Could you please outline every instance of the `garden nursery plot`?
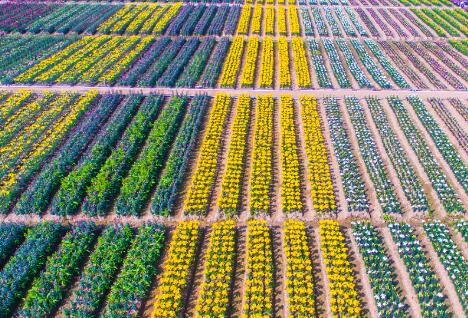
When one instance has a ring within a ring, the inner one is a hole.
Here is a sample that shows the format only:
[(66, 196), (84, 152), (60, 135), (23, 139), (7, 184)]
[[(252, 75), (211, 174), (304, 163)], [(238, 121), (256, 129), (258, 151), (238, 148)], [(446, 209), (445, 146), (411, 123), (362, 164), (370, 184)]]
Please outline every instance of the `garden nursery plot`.
[(358, 317), (468, 317), (468, 12), (448, 0), (323, 0), (91, 1), (9, 0), (0, 2), (0, 317), (31, 318), (51, 317), (166, 318), (191, 317), (273, 318)]

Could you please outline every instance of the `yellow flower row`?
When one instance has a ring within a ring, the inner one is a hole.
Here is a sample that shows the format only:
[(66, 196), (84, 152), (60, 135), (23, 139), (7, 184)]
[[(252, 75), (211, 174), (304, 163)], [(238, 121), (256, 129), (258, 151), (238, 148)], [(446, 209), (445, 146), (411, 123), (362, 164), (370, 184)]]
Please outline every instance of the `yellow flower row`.
[(264, 88), (269, 87), (273, 87), (274, 73), (274, 43), (272, 37), (264, 37), (262, 44), (262, 54), (260, 68), (259, 79), (259, 83), (260, 87)]
[(305, 226), (302, 221), (292, 220), (285, 221), (284, 232), (284, 252), (286, 260), (286, 288), (289, 314), (293, 317), (316, 317), (315, 306), (313, 268), (311, 259), (311, 255), (308, 244), (308, 240)]
[(141, 27), (139, 33), (142, 34), (148, 34), (152, 33), (154, 27), (157, 22), (166, 11), (170, 8), (171, 8), (171, 5), (166, 5), (162, 6), (157, 6), (149, 18), (145, 20), (143, 25)]
[(161, 34), (165, 29), (168, 24), (172, 19), (178, 12), (182, 6), (182, 3), (176, 3), (170, 7), (164, 14), (161, 18), (162, 19), (158, 20), (153, 29), (153, 34)]
[(195, 317), (200, 318), (226, 317), (229, 304), (229, 300), (231, 281), (233, 278), (233, 273), (235, 257), (235, 239), (236, 233), (234, 221), (229, 220), (218, 222), (213, 224), (206, 253), (205, 268), (203, 274), (203, 281), (200, 287), (200, 293), (197, 300)]
[(238, 24), (237, 31), (238, 34), (247, 34), (248, 32), (249, 25), (252, 8), (250, 5), (244, 5), (242, 9)]
[(241, 83), (242, 87), (250, 87), (254, 86), (255, 74), (256, 64), (258, 52), (259, 42), (259, 38), (255, 36), (253, 37), (249, 37), (247, 44), (246, 54), (245, 61), (245, 65), (244, 65), (241, 79)]
[(335, 198), (326, 148), (324, 138), (322, 131), (321, 120), (317, 108), (317, 102), (314, 96), (302, 96), (300, 100), (302, 108), (302, 118), (304, 133), (304, 141), (307, 158), (307, 163), (309, 171), (309, 178), (311, 186), (311, 197), (313, 204), (315, 210), (321, 212), (329, 212), (336, 209)]
[(47, 153), (59, 142), (70, 128), (74, 126), (77, 120), (89, 106), (96, 97), (98, 91), (92, 90), (81, 96), (80, 99), (72, 104), (68, 113), (63, 116), (50, 127), (42, 136), (40, 141), (36, 143), (29, 153), (25, 156), (19, 164), (14, 167), (14, 170), (10, 171), (7, 176), (0, 181), (1, 186), (0, 191), (0, 196), (8, 197), (13, 189), (19, 185), (17, 183), (21, 181), (22, 174), (42, 160)]
[(278, 6), (277, 9), (278, 16), (277, 18), (278, 30), (279, 34), (284, 35), (288, 34), (287, 33), (286, 18), (286, 8), (283, 6)]
[(348, 255), (348, 249), (345, 243), (345, 239), (338, 222), (333, 220), (320, 220), (320, 233), (321, 249), (326, 268), (330, 291), (330, 307), (333, 315), (341, 317), (361, 317), (362, 309), (358, 293), (356, 287), (353, 271)]
[(300, 28), (300, 24), (297, 9), (295, 5), (289, 5), (288, 7), (289, 27), (290, 31), (289, 29), (291, 35), (300, 35), (301, 31)]
[(254, 34), (260, 34), (261, 31), (262, 19), (263, 8), (261, 4), (258, 4), (254, 6), (252, 21), (251, 26), (251, 32)]
[(268, 213), (270, 208), (270, 195), (272, 180), (272, 159), (273, 115), (274, 101), (272, 95), (262, 95), (257, 97), (256, 120), (254, 134), (254, 141), (252, 155), (252, 170), (250, 178), (250, 209), (252, 214), (264, 213)]
[(286, 88), (291, 86), (291, 78), (289, 66), (289, 48), (287, 39), (284, 37), (280, 37), (278, 40), (278, 45), (279, 67), (279, 75), (280, 87), (282, 88)]
[(54, 66), (47, 70), (47, 71), (37, 75), (34, 79), (36, 81), (53, 81), (59, 77), (65, 75), (69, 69), (73, 68), (78, 63), (82, 63), (86, 56), (100, 48), (104, 43), (108, 42), (112, 38), (109, 36), (101, 36), (95, 37), (89, 36), (91, 37), (87, 37), (87, 43), (79, 49), (70, 55), (61, 59), (57, 61)]
[(274, 6), (270, 5), (267, 5), (265, 9), (266, 10), (265, 15), (265, 33), (268, 35), (274, 35), (275, 29), (274, 24), (275, 20), (274, 19), (275, 11)]
[[(115, 49), (123, 40), (123, 37), (102, 36), (97, 38), (92, 44), (73, 55), (57, 66), (64, 65), (61, 75), (54, 81), (59, 82), (72, 82), (84, 72), (86, 71), (99, 60), (99, 63), (102, 63), (101, 59), (108, 53)], [(70, 69), (67, 65), (71, 65)], [(47, 78), (42, 80), (48, 80)]]
[(171, 318), (178, 317), (183, 306), (183, 295), (188, 285), (190, 276), (190, 270), (196, 256), (196, 251), (199, 232), (199, 223), (195, 221), (186, 221), (179, 224), (173, 234), (169, 247), (166, 258), (162, 266), (163, 270), (157, 289), (154, 304), (154, 309), (151, 315), (154, 318)]
[(304, 43), (302, 38), (297, 37), (292, 38), (293, 58), (296, 76), (298, 86), (301, 88), (307, 88), (311, 87), (311, 82), (309, 70)]
[(123, 7), (110, 17), (97, 28), (97, 31), (101, 33), (104, 32), (109, 29), (120, 21), (124, 20), (126, 16), (130, 13), (131, 13), (135, 6), (131, 5), (125, 5)]
[(246, 139), (248, 129), (248, 125), (250, 121), (251, 107), (251, 100), (249, 95), (239, 95), (237, 102), (237, 110), (233, 122), (229, 149), (228, 151), (226, 167), (221, 187), (221, 191), (218, 204), (221, 210), (226, 214), (233, 215), (237, 212), (240, 196), (241, 181), (244, 165), (244, 160), (247, 142)]
[(44, 132), (64, 110), (65, 111), (74, 97), (70, 94), (64, 94), (59, 96), (49, 103), (48, 107), (30, 124), (24, 128), (16, 135), (14, 140), (0, 149), (0, 163), (2, 164), (1, 169), (8, 169), (10, 168), (8, 163), (17, 161), (17, 158), (23, 154), (28, 149), (39, 139)]
[(121, 59), (99, 78), (99, 82), (106, 83), (110, 83), (117, 79), (127, 68), (130, 63), (154, 40), (150, 37), (144, 37), (128, 54), (123, 55), (123, 58)]
[(220, 87), (234, 87), (236, 82), (242, 56), (244, 45), (244, 38), (241, 36), (236, 36), (233, 40), (228, 54), (225, 61), (220, 79)]
[(93, 37), (84, 37), (79, 40), (69, 45), (62, 50), (43, 60), (15, 78), (15, 81), (20, 82), (29, 82), (35, 79), (38, 74), (45, 74), (57, 64), (75, 52), (88, 44), (92, 41)]
[[(17, 131), (21, 126), (25, 124), (24, 120), (28, 121), (32, 119), (39, 114), (39, 112), (46, 108), (51, 99), (55, 96), (49, 92), (44, 95), (44, 98), (36, 98), (37, 96), (28, 99), (29, 102), (23, 106), (13, 114), (7, 118), (5, 122), (2, 124), (2, 128), (0, 131), (0, 142), (2, 142), (6, 136), (10, 135), (13, 131)], [(1, 144), (4, 145), (4, 143)]]
[(124, 30), (129, 34), (138, 34), (140, 29), (147, 19), (150, 18), (154, 11), (159, 6), (152, 4), (144, 4), (146, 5), (141, 5), (133, 10), (133, 15), (128, 18), (128, 20), (123, 19), (123, 20), (113, 26), (110, 33), (118, 33)]
[(273, 267), (272, 244), (269, 229), (265, 220), (251, 220), (248, 224), (247, 232), (246, 255), (246, 276), (244, 298), (243, 318), (270, 317), (273, 315), (274, 309), (272, 305), (273, 283)]
[(281, 192), (281, 200), (282, 210), (287, 213), (297, 212), (301, 212), (303, 207), (301, 192), (301, 180), (299, 172), (299, 162), (294, 117), (294, 109), (293, 100), (290, 95), (282, 95), (280, 98), (280, 113), (281, 135), (281, 165), (282, 169)]
[(197, 165), (195, 170), (186, 196), (184, 210), (189, 213), (201, 213), (205, 212), (208, 206), (208, 200), (214, 184), (214, 179), (219, 160), (218, 155), (221, 145), (221, 140), (228, 112), (231, 102), (230, 96), (226, 94), (220, 93), (215, 96), (208, 123), (198, 158)]
[(2, 121), (6, 119), (9, 114), (13, 112), (30, 98), (32, 94), (32, 91), (28, 90), (20, 89), (22, 90), (19, 90), (15, 93), (9, 96), (0, 106), (0, 121)]

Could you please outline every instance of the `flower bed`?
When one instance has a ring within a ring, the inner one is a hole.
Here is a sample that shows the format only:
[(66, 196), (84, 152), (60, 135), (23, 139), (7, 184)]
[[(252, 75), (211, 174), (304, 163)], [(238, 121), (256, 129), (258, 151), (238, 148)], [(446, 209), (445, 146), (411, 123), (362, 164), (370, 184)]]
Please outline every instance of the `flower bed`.
[(332, 84), (330, 79), (328, 75), (328, 71), (325, 65), (323, 54), (322, 50), (318, 41), (319, 40), (311, 39), (308, 42), (309, 51), (311, 55), (312, 60), (317, 77), (320, 88), (332, 88)]
[(279, 73), (279, 84), (280, 88), (287, 88), (291, 87), (291, 77), (289, 65), (290, 60), (289, 47), (288, 40), (284, 37), (279, 37), (277, 43), (279, 65), (278, 69)]
[(337, 221), (329, 220), (320, 220), (320, 247), (323, 257), (327, 274), (330, 291), (330, 307), (332, 314), (337, 316), (358, 317), (361, 315), (363, 309), (361, 303), (356, 284), (352, 266), (349, 260), (349, 251), (345, 243), (345, 238), (340, 229), (340, 225)]
[(383, 213), (387, 214), (389, 213), (402, 214), (402, 209), (396, 195), (393, 184), (389, 179), (389, 173), (385, 166), (380, 153), (377, 148), (376, 143), (366, 122), (364, 110), (355, 97), (346, 97), (345, 100), (346, 107), (354, 129), (360, 152), (368, 174), (373, 183), (375, 190), (377, 199), (381, 206)]
[(273, 86), (275, 66), (275, 55), (273, 37), (263, 37), (262, 45), (261, 60), (259, 74), (258, 78), (259, 86), (263, 88), (272, 88)]
[(419, 97), (411, 96), (407, 98), (416, 114), (430, 136), (443, 157), (450, 167), (456, 178), (460, 183), (466, 192), (468, 192), (468, 171), (460, 155), (450, 141), (445, 133), (441, 128), (432, 115), (428, 111), (422, 100)]
[(335, 18), (333, 14), (332, 9), (329, 7), (323, 7), (323, 9), (325, 13), (325, 17), (333, 35), (334, 36), (342, 36), (342, 33), (339, 27), (339, 23), (338, 22)]
[(178, 224), (172, 235), (172, 238), (168, 249), (166, 258), (162, 266), (163, 270), (161, 278), (159, 280), (154, 299), (153, 311), (150, 317), (157, 318), (171, 318), (179, 316), (184, 305), (185, 301), (184, 295), (188, 287), (191, 274), (191, 270), (196, 258), (197, 243), (200, 231), (198, 222), (194, 221), (186, 221)]
[(216, 86), (219, 77), (222, 70), (223, 62), (231, 44), (229, 38), (222, 38), (217, 44), (210, 57), (198, 83), (199, 86), (212, 88)]
[(405, 195), (414, 211), (429, 212), (429, 206), (426, 195), (423, 190), (423, 186), (420, 179), (416, 174), (408, 158), (393, 129), (391, 128), (390, 123), (378, 99), (374, 98), (367, 98), (366, 100), (376, 126), (387, 154), (396, 172)]
[(319, 8), (317, 7), (313, 7), (311, 8), (312, 12), (312, 15), (317, 28), (317, 33), (321, 36), (328, 36), (328, 30), (322, 15)]
[(214, 185), (216, 171), (220, 160), (219, 155), (221, 149), (223, 132), (227, 124), (228, 116), (230, 112), (231, 102), (231, 98), (229, 95), (220, 93), (215, 96), (211, 110), (208, 122), (198, 156), (197, 164), (193, 173), (186, 195), (184, 205), (184, 211), (188, 214), (196, 214), (203, 215), (206, 211), (208, 207), (210, 195)]
[(404, 296), (402, 295), (401, 288), (396, 278), (395, 268), (391, 264), (391, 260), (384, 243), (377, 229), (372, 224), (365, 222), (352, 222), (352, 232), (355, 238), (359, 251), (362, 256), (373, 293), (378, 313), (382, 317), (388, 317), (395, 316), (402, 317), (406, 316), (409, 310), (409, 306), (405, 302)]
[(87, 257), (90, 249), (97, 235), (96, 226), (92, 223), (87, 223), (83, 222), (72, 227), (62, 240), (58, 250), (48, 258), (44, 269), (34, 281), (26, 296), (22, 305), (17, 314), (18, 317), (47, 317), (53, 313), (64, 299), (69, 288), (71, 288), (74, 279), (79, 273), (81, 265)]
[(248, 126), (250, 122), (251, 110), (251, 98), (247, 95), (240, 95), (237, 100), (237, 108), (231, 130), (229, 150), (227, 154), (226, 165), (221, 185), (220, 196), (218, 200), (218, 205), (221, 211), (226, 215), (231, 217), (236, 215), (240, 203), (242, 182), (246, 154)]
[(387, 78), (387, 77), (378, 66), (371, 57), (366, 50), (364, 45), (360, 41), (356, 39), (351, 39), (350, 41), (356, 52), (361, 61), (366, 68), (369, 73), (378, 85), (379, 85), (383, 88), (388, 89), (392, 88), (392, 85)]
[(253, 87), (255, 80), (255, 73), (257, 61), (259, 44), (259, 39), (256, 35), (248, 38), (245, 56), (245, 60), (240, 81), (240, 85), (243, 87)]
[(62, 180), (70, 171), (97, 134), (99, 130), (116, 108), (120, 100), (120, 96), (107, 95), (100, 97), (98, 104), (85, 114), (66, 141), (61, 147), (52, 160), (45, 165), (35, 179), (24, 192), (14, 208), (14, 213), (19, 214), (42, 214), (47, 208), (53, 196), (60, 184)]
[(413, 230), (409, 225), (402, 223), (390, 223), (388, 226), (393, 239), (397, 246), (398, 252), (404, 263), (413, 287), (417, 295), (422, 315), (427, 316), (434, 316), (441, 317), (450, 315), (450, 313), (442, 287), (430, 264), (430, 260), (426, 255), (420, 243), (414, 234)]
[(106, 317), (124, 316), (131, 318), (137, 317), (143, 302), (149, 291), (157, 269), (156, 264), (162, 253), (165, 235), (163, 227), (151, 224), (147, 224), (139, 227), (138, 231), (126, 256), (120, 271), (116, 279), (110, 290), (106, 300), (106, 305), (101, 316)]
[(13, 255), (18, 246), (23, 242), (25, 234), (27, 227), (20, 223), (2, 223), (0, 226), (0, 267), (2, 269), (9, 259), (11, 255)]
[(284, 251), (286, 262), (286, 289), (289, 314), (295, 317), (314, 317), (316, 313), (315, 294), (313, 271), (313, 267), (311, 259), (311, 255), (308, 244), (308, 239), (305, 225), (302, 221), (289, 220), (284, 223)]
[(341, 88), (350, 88), (351, 84), (348, 78), (347, 73), (345, 70), (338, 53), (332, 40), (330, 39), (322, 39), (323, 46), (328, 56), (333, 73), (337, 81)]
[[(101, 167), (110, 154), (113, 148), (117, 143), (133, 116), (137, 111), (142, 100), (142, 96), (130, 96), (121, 102), (117, 109), (90, 146), (88, 151), (84, 154), (80, 160), (68, 175), (63, 177), (56, 195), (52, 200), (50, 207), (51, 214), (58, 215), (70, 215), (75, 213), (81, 204), (82, 200), (86, 194), (86, 190), (90, 182), (99, 171)], [(144, 111), (144, 106), (141, 111)]]
[(173, 145), (160, 178), (152, 203), (151, 210), (154, 214), (167, 216), (173, 213), (175, 201), (183, 182), (183, 178), (187, 170), (190, 156), (195, 146), (196, 138), (200, 128), (203, 116), (209, 100), (207, 96), (198, 96), (193, 98), (188, 108), (187, 113)]
[(348, 66), (350, 72), (353, 76), (361, 88), (373, 88), (373, 86), (364, 73), (354, 56), (350, 48), (344, 39), (336, 39), (335, 41), (338, 47), (342, 53), (345, 59)]
[(336, 99), (332, 98), (325, 98), (324, 100), (325, 108), (329, 125), (330, 135), (335, 155), (339, 166), (343, 189), (348, 207), (348, 211), (369, 211), (369, 203), (366, 194), (365, 185), (358, 167), (347, 133), (344, 127), (344, 121)]
[(32, 280), (38, 275), (46, 261), (47, 256), (53, 251), (61, 239), (62, 231), (62, 226), (56, 223), (46, 222), (38, 225), (28, 230), (25, 235), (25, 240), (6, 264), (0, 273), (0, 315), (7, 317), (14, 314), (15, 305), (25, 294)]
[(274, 308), (272, 303), (273, 297), (274, 269), (270, 231), (265, 221), (261, 220), (250, 220), (247, 228), (246, 259), (246, 275), (244, 295), (243, 317), (253, 317), (264, 316), (269, 317), (273, 315)]
[(244, 39), (241, 35), (233, 38), (231, 46), (228, 54), (225, 60), (222, 73), (220, 79), (220, 87), (234, 87), (237, 80), (243, 52), (244, 48)]
[(196, 312), (194, 317), (226, 316), (229, 308), (231, 297), (230, 291), (232, 284), (235, 263), (236, 231), (234, 221), (222, 221), (214, 223), (211, 227), (210, 237), (206, 253), (207, 257), (205, 261), (206, 265), (203, 274), (203, 280), (200, 287), (200, 292), (196, 304)]
[(407, 112), (400, 99), (391, 96), (388, 101), (397, 118), (399, 125), (404, 133), (410, 145), (417, 155), (419, 163), (422, 165), (433, 187), (446, 211), (450, 214), (464, 213), (463, 205), (451, 185), (449, 184), (447, 179), (440, 166), (424, 140)]
[(292, 40), (293, 60), (296, 76), (297, 83), (300, 88), (311, 88), (311, 81), (308, 62), (307, 63), (307, 58), (305, 49), (305, 45), (302, 38), (297, 37), (293, 37)]
[(120, 189), (120, 193), (115, 203), (115, 212), (120, 215), (128, 215), (139, 216), (144, 209), (146, 203), (150, 198), (151, 192), (158, 179), (159, 174), (163, 168), (165, 159), (170, 149), (172, 142), (176, 135), (184, 114), (187, 101), (186, 99), (178, 96), (173, 96), (165, 106), (152, 126), (144, 145), (136, 160), (132, 165), (126, 176), (122, 181), (122, 185)]
[(162, 97), (152, 95), (145, 99), (144, 103), (140, 106), (140, 110), (133, 120), (126, 132), (107, 158), (95, 176), (91, 179), (87, 189), (87, 194), (82, 206), (82, 211), (89, 216), (102, 216), (108, 213), (114, 198), (119, 192), (123, 179), (127, 173), (135, 159), (138, 152), (144, 143), (161, 106)]
[(93, 317), (103, 304), (106, 296), (111, 287), (120, 267), (124, 260), (126, 252), (129, 247), (134, 235), (131, 227), (127, 225), (114, 225), (106, 227), (98, 239), (96, 245), (89, 258), (75, 286), (68, 302), (63, 308), (61, 314), (67, 317)]
[(256, 114), (256, 120), (254, 130), (254, 137), (252, 153), (252, 168), (250, 178), (250, 189), (251, 193), (250, 202), (250, 214), (255, 215), (262, 213), (268, 214), (270, 210), (270, 196), (272, 188), (273, 138), (273, 115), (274, 103), (272, 95), (261, 95), (257, 97)]

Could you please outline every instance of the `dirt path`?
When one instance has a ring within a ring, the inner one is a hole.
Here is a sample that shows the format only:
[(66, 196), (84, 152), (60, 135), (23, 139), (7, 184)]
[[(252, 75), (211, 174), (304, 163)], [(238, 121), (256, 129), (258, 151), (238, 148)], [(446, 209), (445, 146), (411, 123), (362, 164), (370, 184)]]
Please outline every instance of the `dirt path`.
[(393, 266), (398, 277), (400, 287), (406, 300), (406, 301), (410, 308), (411, 316), (415, 318), (422, 318), (422, 314), (417, 295), (412, 285), (411, 280), (407, 271), (406, 267), (403, 262), (398, 253), (398, 247), (394, 242), (391, 236), (389, 229), (384, 225), (380, 230), (384, 244), (385, 244), (386, 250), (390, 257), (394, 262)]
[(324, 304), (325, 310), (324, 317), (331, 318), (333, 317), (330, 306), (330, 301), (331, 297), (330, 293), (329, 282), (325, 264), (323, 255), (321, 249), (320, 250), (321, 243), (319, 231), (319, 226), (313, 228), (312, 236), (315, 243), (316, 242), (317, 249), (320, 262), (321, 278), (320, 280), (323, 282), (323, 292), (325, 301)]

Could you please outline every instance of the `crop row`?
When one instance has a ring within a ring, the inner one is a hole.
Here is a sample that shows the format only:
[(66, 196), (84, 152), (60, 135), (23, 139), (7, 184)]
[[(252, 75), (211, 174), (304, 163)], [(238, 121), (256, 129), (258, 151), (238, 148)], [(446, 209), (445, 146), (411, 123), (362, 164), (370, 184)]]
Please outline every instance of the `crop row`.
[[(450, 227), (438, 221), (423, 222), (421, 228), (393, 222), (378, 227), (364, 221), (352, 222), (349, 230), (333, 220), (321, 220), (316, 229), (301, 221), (289, 219), (279, 226), (271, 226), (264, 220), (249, 220), (245, 228), (228, 219), (204, 227), (196, 221), (182, 221), (174, 227), (166, 243), (166, 229), (160, 225), (148, 223), (134, 228), (128, 225), (97, 226), (92, 222), (83, 221), (67, 226), (49, 222), (43, 222), (31, 227), (15, 223), (5, 223), (0, 226), (0, 233), (16, 233), (17, 241), (0, 272), (1, 289), (0, 311), (6, 317), (14, 313), (19, 317), (47, 317), (57, 314), (67, 317), (93, 317), (98, 313), (103, 317), (127, 316), (137, 318), (142, 309), (152, 308), (152, 317), (173, 317), (183, 314), (193, 306), (195, 317), (210, 317), (224, 315), (237, 306), (247, 318), (260, 314), (269, 316), (276, 308), (275, 298), (284, 286), (284, 300), (291, 315), (318, 316), (318, 285), (327, 284), (328, 305), (332, 314), (359, 317), (366, 308), (357, 271), (362, 268), (368, 277), (373, 298), (379, 314), (386, 317), (399, 313), (399, 317), (412, 310), (406, 303), (407, 292), (412, 285), (423, 315), (452, 316), (451, 309), (441, 281), (441, 272), (433, 265), (437, 258), (448, 273), (463, 305), (466, 297), (465, 262)], [(402, 260), (403, 268), (396, 266), (389, 250), (395, 244), (397, 257)], [(357, 256), (351, 247), (356, 244), (358, 253), (364, 261), (361, 268), (353, 261)], [(411, 279), (402, 288), (401, 271)], [(430, 246), (423, 245), (421, 240), (427, 234)], [(201, 268), (200, 279), (195, 279), (195, 268)], [(319, 244), (313, 241), (314, 231), (318, 232)], [(237, 242), (244, 235), (246, 240), (245, 247)], [(463, 220), (453, 225), (462, 231)], [(276, 279), (284, 270), (284, 282)], [(202, 241), (206, 242), (206, 250), (200, 251)], [(429, 255), (432, 247), (437, 255)], [(238, 289), (238, 283), (243, 283), (244, 288)], [(243, 275), (235, 275), (240, 268)], [(193, 304), (186, 301), (193, 296)], [(322, 263), (322, 269), (314, 268)]]

